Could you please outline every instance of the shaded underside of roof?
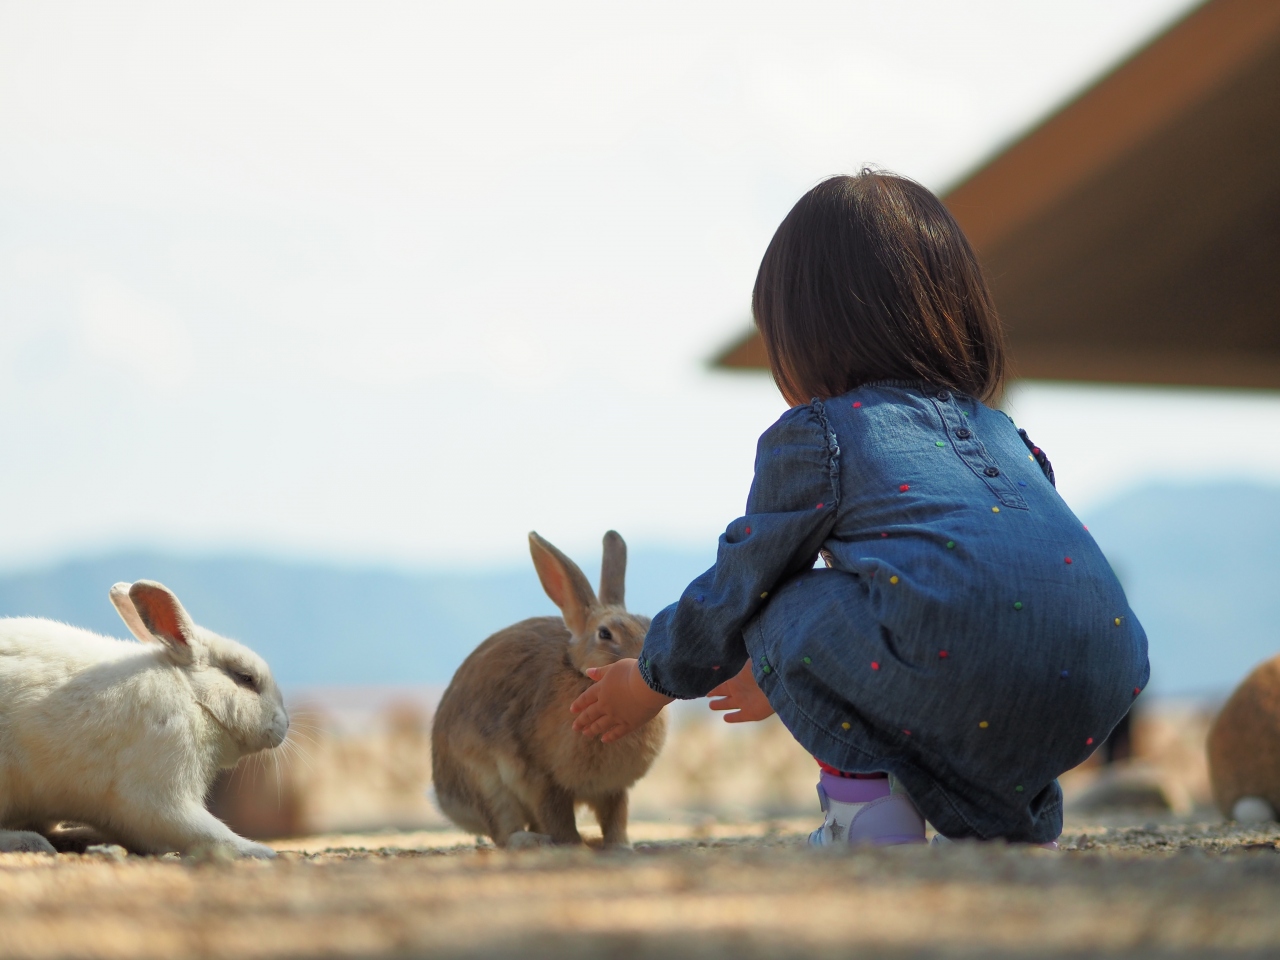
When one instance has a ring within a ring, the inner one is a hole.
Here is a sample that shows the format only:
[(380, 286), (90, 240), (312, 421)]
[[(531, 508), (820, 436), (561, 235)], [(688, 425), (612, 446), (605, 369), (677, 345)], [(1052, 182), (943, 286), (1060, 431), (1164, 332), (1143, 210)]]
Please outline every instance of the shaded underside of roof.
[[(1271, 0), (1212, 0), (943, 196), (979, 252), (1007, 329), (1014, 376), (1028, 378), (1280, 388), (1280, 4)], [(767, 365), (759, 338), (753, 334), (720, 357), (721, 366), (755, 367)]]

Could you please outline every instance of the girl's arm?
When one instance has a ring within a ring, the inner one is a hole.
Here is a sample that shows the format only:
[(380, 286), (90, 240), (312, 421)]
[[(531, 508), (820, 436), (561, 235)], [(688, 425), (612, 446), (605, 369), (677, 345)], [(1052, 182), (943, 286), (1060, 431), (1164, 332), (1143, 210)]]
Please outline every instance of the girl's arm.
[(649, 687), (666, 696), (683, 699), (699, 698), (738, 673), (748, 658), (741, 631), (767, 601), (772, 590), (811, 565), (835, 523), (839, 483), (839, 449), (820, 402), (790, 410), (762, 435), (758, 444), (755, 473), (744, 516), (732, 522), (720, 539), (716, 564), (687, 587), (679, 601), (655, 615), (639, 661), (639, 672)]
[(679, 601), (655, 615), (638, 661), (624, 661), (590, 674), (597, 682), (572, 704), (576, 731), (613, 741), (653, 716), (669, 700), (700, 698), (739, 674), (748, 658), (741, 631), (778, 585), (810, 566), (834, 526), (839, 485), (838, 447), (819, 402), (790, 410), (759, 439), (754, 478), (745, 516), (732, 522), (720, 539), (716, 564), (687, 587)]

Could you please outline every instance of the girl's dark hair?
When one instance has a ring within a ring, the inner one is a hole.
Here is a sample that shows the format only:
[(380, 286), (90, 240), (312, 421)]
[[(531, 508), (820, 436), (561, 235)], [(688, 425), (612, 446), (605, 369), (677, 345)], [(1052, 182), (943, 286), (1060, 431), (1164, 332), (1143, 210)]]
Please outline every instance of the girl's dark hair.
[(921, 380), (986, 400), (999, 395), (1005, 373), (1003, 334), (981, 267), (961, 229), (940, 200), (914, 181), (891, 174), (864, 170), (856, 176), (837, 176), (819, 183), (799, 200), (776, 231), (760, 265), (751, 304), (776, 384), (791, 403), (838, 396), (866, 382), (890, 379)]

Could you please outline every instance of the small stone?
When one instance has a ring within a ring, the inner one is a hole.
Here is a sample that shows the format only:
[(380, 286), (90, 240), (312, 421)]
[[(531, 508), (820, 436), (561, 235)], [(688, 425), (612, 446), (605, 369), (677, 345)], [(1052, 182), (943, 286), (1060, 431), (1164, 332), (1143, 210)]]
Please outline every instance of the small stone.
[(954, 549), (956, 545), (955, 541), (951, 540), (946, 543), (947, 549)]
[(906, 492), (910, 489), (909, 485), (904, 483), (899, 486), (899, 492)]
[(764, 599), (768, 597), (768, 591), (765, 591), (760, 594), (760, 599)]
[(128, 851), (122, 846), (114, 844), (94, 844), (89, 846), (85, 850), (85, 854), (90, 855), (99, 856), (113, 861), (120, 862), (128, 858)]
[(880, 669), (880, 665), (877, 661), (872, 661), (870, 665), (872, 670), (878, 671)]
[(948, 658), (949, 654), (947, 650), (940, 650), (938, 654), (939, 659), (944, 659)]
[(1069, 556), (1064, 558), (1064, 562), (1069, 565), (1073, 562), (1071, 556), (1070, 558)]
[(899, 576), (894, 575), (890, 577), (889, 582), (896, 585), (899, 581)]
[(993, 506), (990, 510), (994, 513), (998, 513), (1000, 512), (1000, 508), (995, 506)]
[(1265, 799), (1254, 796), (1240, 798), (1235, 804), (1232, 811), (1232, 819), (1241, 823), (1259, 823), (1272, 821), (1276, 819), (1275, 812)]
[(1090, 737), (1086, 739), (1086, 745), (1093, 745), (1094, 742), (1094, 738)]
[(762, 667), (762, 672), (767, 675), (771, 673), (771, 667), (767, 665)]
[(1118, 628), (1121, 624), (1121, 622), (1122, 618), (1118, 617), (1117, 616), (1114, 620), (1114, 625)]
[(945, 442), (941, 441), (936, 441), (935, 444), (938, 447), (943, 447), (945, 446)]
[(861, 402), (854, 402), (852, 406), (856, 409), (861, 407), (862, 406)]
[(984, 720), (979, 723), (979, 728), (985, 729), (989, 727), (989, 722)]
[(1065, 679), (1069, 677), (1069, 670), (1062, 670), (1060, 674), (1061, 678)]
[(851, 724), (846, 721), (841, 724), (842, 729), (847, 730), (851, 729)]
[(812, 661), (810, 657), (806, 656), (802, 658), (802, 660), (805, 664), (811, 664)]
[(819, 510), (824, 508), (825, 504), (820, 502), (816, 505), (815, 509), (819, 509)]
[(1015, 792), (1019, 793), (1024, 792), (1024, 787), (1021, 785), (1017, 785), (1015, 788)]
[(1020, 610), (1023, 608), (1023, 604), (1019, 601), (1015, 601), (1012, 607), (1016, 610)]

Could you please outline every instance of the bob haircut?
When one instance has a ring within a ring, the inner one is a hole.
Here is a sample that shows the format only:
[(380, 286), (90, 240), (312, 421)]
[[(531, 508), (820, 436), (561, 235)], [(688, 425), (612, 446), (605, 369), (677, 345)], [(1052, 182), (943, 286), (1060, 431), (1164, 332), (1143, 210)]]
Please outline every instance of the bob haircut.
[(775, 382), (789, 403), (836, 397), (868, 382), (884, 380), (924, 381), (987, 401), (1000, 395), (1005, 374), (1003, 334), (986, 281), (974, 251), (942, 201), (921, 185), (900, 176), (864, 169), (858, 176), (836, 176), (819, 183), (798, 201), (774, 234), (759, 269), (752, 297), (752, 313), (762, 336)]

